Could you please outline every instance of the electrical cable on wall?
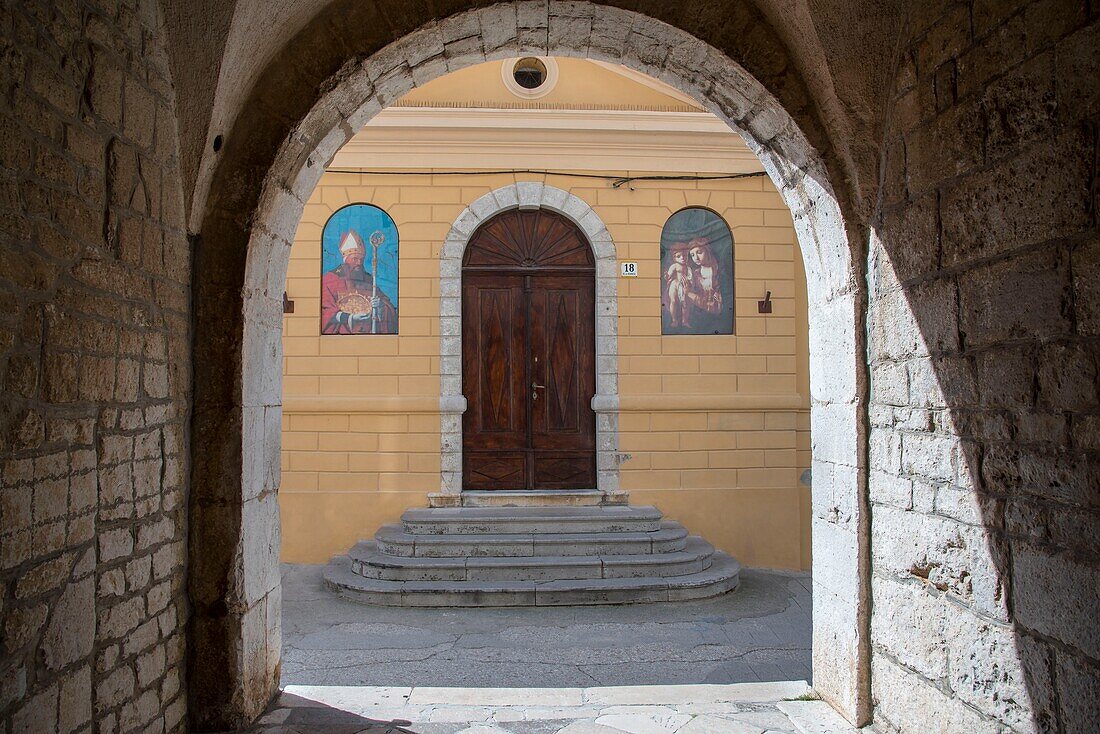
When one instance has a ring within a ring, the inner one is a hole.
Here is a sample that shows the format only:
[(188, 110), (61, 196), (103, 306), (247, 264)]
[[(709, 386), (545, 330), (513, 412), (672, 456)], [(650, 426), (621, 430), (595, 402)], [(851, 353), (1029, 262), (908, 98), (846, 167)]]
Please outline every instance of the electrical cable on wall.
[(766, 172), (754, 172), (731, 174), (705, 175), (663, 175), (617, 176), (532, 169), (509, 169), (460, 171), (456, 170), (432, 171), (379, 170), (328, 168), (325, 172), (334, 173), (376, 175), (436, 175), (445, 176), (452, 175), (463, 176), (527, 174), (606, 180), (611, 181), (613, 188), (619, 188), (637, 181), (689, 181), (732, 180), (765, 176)]

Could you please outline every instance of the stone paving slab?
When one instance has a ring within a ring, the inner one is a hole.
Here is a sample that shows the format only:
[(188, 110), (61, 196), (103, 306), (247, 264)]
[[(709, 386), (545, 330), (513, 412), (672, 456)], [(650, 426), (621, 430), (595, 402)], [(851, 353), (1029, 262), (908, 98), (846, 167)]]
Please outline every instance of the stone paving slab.
[(601, 607), (414, 609), (361, 605), (338, 597), (322, 587), (320, 566), (285, 566), (283, 570), (283, 683), (300, 685), (569, 688), (645, 685), (724, 684), (781, 680), (810, 680), (811, 604), (809, 575), (741, 570), (741, 586), (734, 594), (709, 600)]
[(316, 732), (358, 734), (853, 734), (857, 732), (824, 702), (813, 700), (810, 687), (802, 680), (717, 686), (632, 686), (553, 689), (330, 686), (289, 686), (258, 724), (247, 731), (251, 734), (312, 734)]
[(457, 609), (404, 609), (360, 605), (334, 596), (321, 586), (321, 566), (283, 566), (285, 692), (253, 734), (384, 734), (641, 734), (648, 732), (683, 734), (831, 734), (851, 731), (820, 701), (787, 701), (809, 694), (810, 658), (810, 576), (746, 570), (737, 594), (710, 600), (639, 606)]
[(833, 734), (837, 732), (854, 731), (836, 710), (823, 701), (797, 700), (785, 700), (777, 703), (777, 708), (791, 720), (802, 734)]

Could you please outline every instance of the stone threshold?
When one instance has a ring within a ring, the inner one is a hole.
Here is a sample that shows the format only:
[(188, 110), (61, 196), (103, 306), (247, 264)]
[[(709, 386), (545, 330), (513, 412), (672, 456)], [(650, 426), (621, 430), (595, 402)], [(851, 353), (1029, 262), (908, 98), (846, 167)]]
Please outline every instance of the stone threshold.
[(785, 730), (807, 734), (853, 734), (857, 731), (826, 703), (816, 699), (810, 686), (804, 681), (781, 681), (777, 682), (715, 685), (670, 685), (573, 688), (467, 688), (287, 685), (266, 715), (257, 724), (256, 730), (309, 720), (311, 710), (321, 717), (337, 712), (398, 726), (444, 722), (476, 725), (469, 731), (508, 731), (508, 723), (557, 721), (563, 732), (602, 731), (744, 731), (762, 717), (784, 716), (791, 724)]

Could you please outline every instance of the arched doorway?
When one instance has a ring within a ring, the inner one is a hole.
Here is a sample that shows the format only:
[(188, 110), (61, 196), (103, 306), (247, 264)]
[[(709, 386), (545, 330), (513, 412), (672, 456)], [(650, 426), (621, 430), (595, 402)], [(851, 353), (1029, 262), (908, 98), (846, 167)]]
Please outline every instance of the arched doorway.
[[(191, 653), (191, 710), (195, 721), (210, 726), (249, 721), (266, 706), (279, 681), (279, 610), (277, 474), (264, 468), (278, 465), (281, 420), (280, 325), (289, 246), (305, 202), (332, 155), (378, 111), (424, 80), (489, 59), (528, 53), (587, 57), (621, 64), (671, 83), (743, 134), (792, 211), (810, 288), (811, 423), (831, 440), (814, 442), (814, 675), (816, 691), (853, 721), (865, 722), (869, 709), (869, 540), (865, 340), (860, 321), (866, 299), (858, 242), (861, 235), (846, 199), (833, 188), (839, 169), (812, 113), (794, 105), (804, 87), (785, 85), (779, 99), (722, 48), (637, 12), (594, 3), (571, 3), (569, 15), (554, 14), (548, 5), (503, 2), (408, 28), (389, 47), (373, 40), (328, 79), (301, 83), (288, 115), (250, 145), (227, 146), (210, 186), (210, 200), (221, 203), (206, 214), (195, 261), (195, 354), (195, 406), (192, 424), (191, 545), (192, 650), (226, 650), (219, 660)], [(324, 48), (355, 48), (334, 42), (333, 28), (353, 30), (364, 24), (322, 24)], [(457, 220), (465, 226), (479, 217), (471, 205)], [(225, 314), (240, 314), (227, 334)], [(298, 84), (297, 77), (286, 73), (278, 78)], [(242, 118), (241, 131), (253, 120)]]
[(512, 210), (552, 212), (563, 217), (576, 226), (591, 249), (595, 264), (595, 390), (591, 406), (596, 415), (596, 488), (608, 501), (622, 501), (617, 453), (619, 449), (618, 328), (617, 250), (607, 226), (588, 202), (558, 187), (541, 182), (522, 181), (490, 191), (469, 204), (453, 223), (440, 250), (440, 357), (447, 366), (440, 379), (441, 443), (441, 491), (429, 498), (433, 506), (450, 506), (459, 501), (462, 490), (462, 417), (467, 409), (467, 399), (463, 390), (461, 341), (462, 263), (472, 234), (496, 215)]
[(593, 489), (596, 481), (595, 416), (590, 403), (595, 393), (595, 264), (590, 245), (579, 228), (564, 216), (551, 211), (513, 209), (494, 216), (472, 235), (462, 263), (462, 308), (463, 392), (469, 403), (463, 418), (463, 488), (480, 490)]

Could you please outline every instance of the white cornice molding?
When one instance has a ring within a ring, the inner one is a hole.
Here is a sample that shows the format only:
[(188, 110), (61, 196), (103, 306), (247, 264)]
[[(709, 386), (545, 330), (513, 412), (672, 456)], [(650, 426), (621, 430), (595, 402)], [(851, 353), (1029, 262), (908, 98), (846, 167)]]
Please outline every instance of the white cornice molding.
[(675, 112), (640, 110), (594, 110), (560, 109), (416, 107), (390, 107), (377, 114), (348, 144), (352, 143), (374, 129), (398, 127), (481, 128), (529, 128), (582, 130), (601, 129), (626, 131), (643, 130), (667, 132), (706, 132), (740, 138), (723, 122), (708, 112)]
[(709, 113), (600, 110), (390, 108), (380, 113), (337, 153), (329, 167), (379, 169), (550, 168), (560, 170), (637, 171), (696, 173), (737, 173), (763, 171), (760, 162), (735, 132)]

